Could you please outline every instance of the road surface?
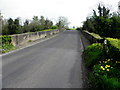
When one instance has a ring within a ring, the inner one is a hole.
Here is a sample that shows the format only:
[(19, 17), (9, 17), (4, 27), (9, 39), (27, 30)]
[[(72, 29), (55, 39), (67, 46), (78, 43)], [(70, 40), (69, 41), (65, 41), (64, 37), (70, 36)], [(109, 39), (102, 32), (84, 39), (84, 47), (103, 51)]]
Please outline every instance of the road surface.
[(81, 55), (83, 50), (83, 46), (81, 41), (79, 32), (77, 31), (69, 30), (71, 31), (65, 31), (57, 36), (53, 38), (48, 40), (29, 47), (23, 49), (13, 53), (11, 53), (2, 57), (2, 87), (5, 88), (82, 88), (83, 86), (82, 64), (82, 60)]

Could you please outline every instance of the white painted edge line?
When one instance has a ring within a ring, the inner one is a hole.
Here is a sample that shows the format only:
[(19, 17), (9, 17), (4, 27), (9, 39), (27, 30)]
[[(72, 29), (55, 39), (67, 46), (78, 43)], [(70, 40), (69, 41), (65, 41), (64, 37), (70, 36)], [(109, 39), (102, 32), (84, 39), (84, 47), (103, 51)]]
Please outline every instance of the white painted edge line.
[(21, 48), (19, 48), (15, 50), (11, 51), (7, 53), (1, 54), (0, 57), (3, 56), (10, 55), (8, 54), (14, 53), (18, 51), (32, 46), (42, 42), (46, 41), (55, 37), (59, 35), (61, 33), (59, 33), (55, 35), (50, 37), (43, 40), (41, 40), (37, 42), (26, 46)]

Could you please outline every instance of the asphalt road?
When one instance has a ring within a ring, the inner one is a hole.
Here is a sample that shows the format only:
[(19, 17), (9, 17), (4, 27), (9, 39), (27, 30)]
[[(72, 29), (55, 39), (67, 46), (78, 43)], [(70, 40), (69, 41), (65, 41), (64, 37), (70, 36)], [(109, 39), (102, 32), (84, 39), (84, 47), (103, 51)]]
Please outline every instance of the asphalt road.
[(2, 57), (2, 87), (5, 88), (82, 88), (83, 86), (82, 64), (82, 60), (81, 56), (83, 49), (82, 43), (81, 41), (79, 32), (71, 30), (72, 31), (66, 31), (53, 38), (43, 42), (37, 44), (30, 47), (28, 47), (13, 53), (11, 53)]

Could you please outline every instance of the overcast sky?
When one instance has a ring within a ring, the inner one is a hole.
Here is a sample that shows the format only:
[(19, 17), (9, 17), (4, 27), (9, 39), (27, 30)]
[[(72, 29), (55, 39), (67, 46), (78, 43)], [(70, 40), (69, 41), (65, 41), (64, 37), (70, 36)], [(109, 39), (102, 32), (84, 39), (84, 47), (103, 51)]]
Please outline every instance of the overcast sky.
[(63, 16), (67, 17), (70, 23), (71, 23), (70, 26), (78, 26), (82, 25), (81, 22), (85, 21), (86, 17), (91, 14), (92, 10), (92, 9), (96, 8), (99, 2), (101, 2), (105, 4), (105, 5), (108, 4), (111, 9), (117, 11), (117, 5), (119, 0), (0, 0), (0, 9), (3, 16), (3, 17), (7, 19), (11, 17), (14, 18), (20, 17), (22, 20), (27, 19), (32, 19), (33, 16), (38, 16), (40, 17), (42, 15), (46, 17), (44, 18), (48, 18), (55, 21), (59, 16)]

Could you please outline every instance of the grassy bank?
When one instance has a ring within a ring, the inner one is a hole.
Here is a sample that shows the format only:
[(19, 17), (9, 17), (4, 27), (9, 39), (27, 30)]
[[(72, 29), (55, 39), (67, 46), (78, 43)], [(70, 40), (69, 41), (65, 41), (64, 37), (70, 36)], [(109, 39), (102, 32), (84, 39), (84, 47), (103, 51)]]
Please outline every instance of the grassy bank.
[(108, 38), (106, 38), (110, 43), (111, 44), (120, 50), (120, 39)]

